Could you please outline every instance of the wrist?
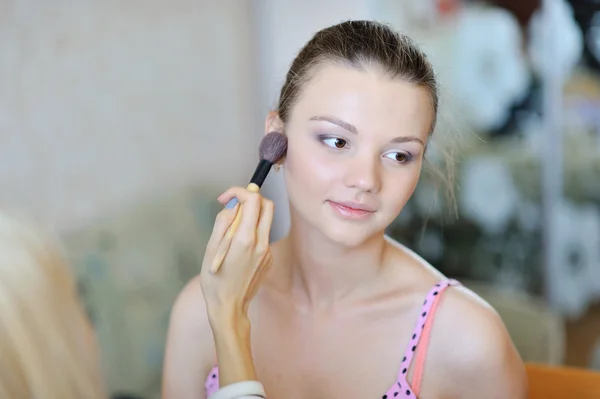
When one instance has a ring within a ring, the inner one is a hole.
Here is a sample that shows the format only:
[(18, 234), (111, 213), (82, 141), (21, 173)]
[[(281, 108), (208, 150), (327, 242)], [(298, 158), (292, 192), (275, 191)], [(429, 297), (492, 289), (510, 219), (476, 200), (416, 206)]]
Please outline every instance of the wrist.
[(213, 332), (228, 332), (249, 329), (250, 323), (246, 312), (235, 306), (218, 306), (216, 307), (208, 307), (208, 318)]
[(251, 342), (250, 321), (246, 316), (242, 316), (236, 313), (225, 313), (211, 319), (211, 324), (217, 357), (217, 361), (219, 365), (219, 382), (222, 387), (233, 383), (256, 380), (256, 374), (253, 362), (251, 346)]

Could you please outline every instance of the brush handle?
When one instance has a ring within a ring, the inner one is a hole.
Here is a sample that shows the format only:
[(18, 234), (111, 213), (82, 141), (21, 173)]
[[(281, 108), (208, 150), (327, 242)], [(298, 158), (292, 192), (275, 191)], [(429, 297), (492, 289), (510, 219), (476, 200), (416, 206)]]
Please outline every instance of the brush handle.
[[(242, 212), (242, 207), (240, 206), (237, 211), (235, 218), (225, 235), (225, 239), (228, 241), (232, 238), (236, 231), (241, 220)], [(209, 273), (213, 274), (217, 273), (223, 263), (224, 259), (228, 252), (228, 250), (218, 250)], [(253, 192), (259, 192), (260, 188), (257, 184), (251, 183), (247, 186), (247, 190)], [(234, 197), (233, 199), (229, 201), (226, 207), (235, 199), (235, 203), (228, 209), (234, 208), (237, 203), (237, 198)]]

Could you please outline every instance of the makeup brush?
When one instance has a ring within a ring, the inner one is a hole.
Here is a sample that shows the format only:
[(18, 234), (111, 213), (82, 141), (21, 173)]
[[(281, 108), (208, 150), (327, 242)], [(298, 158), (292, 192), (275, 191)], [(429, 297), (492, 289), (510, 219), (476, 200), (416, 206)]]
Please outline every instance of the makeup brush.
[[(259, 154), (260, 160), (258, 164), (247, 188), (249, 191), (258, 192), (265, 180), (273, 165), (280, 161), (285, 156), (287, 149), (287, 137), (279, 132), (271, 132), (263, 137), (259, 147)], [(229, 239), (233, 236), (241, 220), (241, 205), (237, 211), (236, 216), (232, 224), (226, 234)], [(214, 261), (211, 269), (211, 273), (216, 273), (220, 267), (223, 261), (227, 251), (223, 251), (222, 255), (218, 253)], [(234, 197), (224, 207), (230, 209), (234, 208), (238, 202), (238, 199)]]

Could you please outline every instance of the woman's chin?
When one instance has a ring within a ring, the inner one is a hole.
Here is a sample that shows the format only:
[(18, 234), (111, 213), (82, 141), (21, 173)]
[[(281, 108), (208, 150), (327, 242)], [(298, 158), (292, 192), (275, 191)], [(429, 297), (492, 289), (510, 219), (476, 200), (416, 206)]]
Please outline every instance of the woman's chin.
[(367, 241), (373, 235), (372, 232), (364, 227), (358, 227), (336, 226), (329, 225), (323, 229), (324, 235), (332, 242), (341, 246), (348, 248), (358, 247)]

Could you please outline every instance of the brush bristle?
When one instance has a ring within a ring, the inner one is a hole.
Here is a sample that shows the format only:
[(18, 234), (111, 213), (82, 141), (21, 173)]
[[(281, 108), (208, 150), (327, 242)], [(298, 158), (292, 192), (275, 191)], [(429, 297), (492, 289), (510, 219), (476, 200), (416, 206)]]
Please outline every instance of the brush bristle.
[(287, 149), (287, 138), (285, 135), (278, 132), (271, 132), (265, 135), (260, 144), (259, 149), (260, 160), (266, 160), (274, 164), (281, 160), (282, 157), (285, 156)]

